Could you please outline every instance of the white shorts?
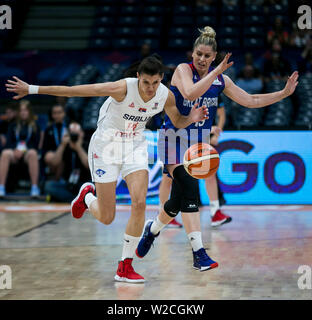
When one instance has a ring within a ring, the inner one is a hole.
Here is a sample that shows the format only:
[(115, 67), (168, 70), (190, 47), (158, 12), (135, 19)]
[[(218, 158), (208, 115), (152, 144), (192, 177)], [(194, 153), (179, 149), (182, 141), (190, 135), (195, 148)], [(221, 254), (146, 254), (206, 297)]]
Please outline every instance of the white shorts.
[(92, 136), (89, 146), (88, 155), (88, 159), (92, 180), (94, 182), (101, 183), (105, 183), (117, 181), (120, 174), (121, 174), (123, 179), (129, 174), (141, 170), (148, 170), (148, 160), (147, 141), (143, 138), (139, 140), (118, 140), (112, 136), (108, 137), (109, 136), (103, 137), (97, 130)]

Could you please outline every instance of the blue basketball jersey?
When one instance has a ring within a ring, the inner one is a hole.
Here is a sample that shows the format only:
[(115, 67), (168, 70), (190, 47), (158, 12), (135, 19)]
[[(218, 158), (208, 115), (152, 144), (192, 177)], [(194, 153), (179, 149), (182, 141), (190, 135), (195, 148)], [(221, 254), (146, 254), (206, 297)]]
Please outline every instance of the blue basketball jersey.
[[(184, 129), (177, 129), (172, 123), (169, 117), (165, 114), (165, 120), (159, 133), (158, 146), (158, 154), (161, 161), (165, 164), (176, 164), (183, 163), (183, 157), (185, 152), (189, 146), (199, 142), (204, 142), (209, 143), (210, 133), (211, 127), (212, 127), (218, 106), (218, 98), (225, 86), (223, 76), (219, 75), (214, 81), (209, 89), (200, 97), (194, 101), (190, 101), (184, 98), (176, 86), (169, 87), (175, 96), (177, 108), (182, 115), (188, 115), (194, 104), (198, 103), (198, 107), (205, 105), (208, 107), (209, 113), (209, 119), (194, 123)], [(199, 75), (192, 62), (189, 65), (192, 70), (194, 83), (198, 82), (200, 79)], [(214, 69), (211, 66), (209, 72)]]
[[(204, 131), (210, 130), (213, 124), (216, 115), (216, 111), (218, 107), (218, 98), (224, 89), (225, 86), (223, 76), (219, 75), (214, 81), (209, 89), (200, 97), (193, 101), (184, 98), (176, 86), (170, 86), (170, 90), (174, 93), (176, 101), (176, 105), (179, 111), (183, 115), (188, 115), (195, 104), (198, 103), (198, 107), (205, 105), (208, 107), (209, 113), (209, 119), (201, 121), (202, 122), (193, 123), (185, 129), (189, 131), (192, 129), (197, 129), (198, 133), (199, 143), (202, 139), (202, 129), (207, 129)], [(194, 63), (188, 63), (191, 69), (193, 74), (193, 82), (195, 83), (201, 80), (197, 71), (193, 64)], [(171, 128), (177, 130), (172, 123), (167, 114), (162, 128), (167, 129)], [(211, 66), (209, 70), (210, 73), (213, 69)]]

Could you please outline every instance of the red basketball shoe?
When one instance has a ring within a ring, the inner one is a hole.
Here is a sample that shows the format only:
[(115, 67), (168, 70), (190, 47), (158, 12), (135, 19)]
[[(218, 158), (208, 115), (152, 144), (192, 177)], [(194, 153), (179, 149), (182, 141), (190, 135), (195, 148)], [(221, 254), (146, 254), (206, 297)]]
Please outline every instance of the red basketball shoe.
[(232, 219), (231, 217), (224, 214), (222, 212), (219, 208), (211, 219), (211, 225), (214, 227), (216, 227), (226, 223), (228, 223), (233, 220)]
[(77, 196), (71, 203), (71, 212), (73, 217), (77, 219), (81, 218), (82, 217), (84, 213), (88, 208), (84, 201), (85, 195), (90, 192), (93, 194), (95, 194), (95, 188), (94, 184), (90, 183), (84, 183), (81, 187)]
[(133, 260), (132, 258), (128, 258), (121, 261), (119, 261), (119, 262), (116, 274), (114, 278), (117, 281), (135, 283), (145, 282), (145, 280), (142, 276), (135, 272), (132, 266), (132, 262)]
[(175, 219), (174, 218), (171, 222), (166, 225), (167, 228), (181, 228), (184, 226)]

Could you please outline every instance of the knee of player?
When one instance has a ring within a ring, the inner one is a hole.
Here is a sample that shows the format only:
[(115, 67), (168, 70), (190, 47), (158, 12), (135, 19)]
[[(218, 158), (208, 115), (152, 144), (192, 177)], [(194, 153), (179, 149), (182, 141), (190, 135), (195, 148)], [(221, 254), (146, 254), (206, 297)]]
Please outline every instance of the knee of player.
[(132, 209), (139, 211), (145, 211), (146, 205), (145, 198), (137, 198), (132, 200)]
[(169, 200), (165, 202), (164, 206), (164, 210), (168, 216), (175, 218), (181, 210), (181, 207), (180, 200), (176, 199), (169, 199)]
[(100, 208), (101, 216), (100, 214), (100, 219), (99, 219), (102, 223), (106, 225), (110, 225), (114, 220), (115, 216), (115, 209), (104, 208)]
[(114, 217), (116, 216), (112, 215), (104, 215), (106, 216), (101, 216), (101, 217), (100, 221), (104, 224), (106, 225), (110, 225), (114, 220)]

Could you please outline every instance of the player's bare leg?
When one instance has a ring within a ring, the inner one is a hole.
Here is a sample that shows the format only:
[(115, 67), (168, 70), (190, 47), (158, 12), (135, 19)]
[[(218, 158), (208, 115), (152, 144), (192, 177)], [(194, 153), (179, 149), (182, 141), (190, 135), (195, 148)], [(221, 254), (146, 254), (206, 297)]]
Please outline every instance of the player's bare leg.
[(146, 197), (148, 186), (148, 170), (140, 170), (129, 174), (125, 178), (131, 198), (131, 215), (128, 221), (124, 235), (123, 244), (122, 256), (119, 262), (115, 278), (116, 281), (133, 282), (133, 283), (144, 282), (144, 277), (135, 272), (132, 266), (132, 261), (144, 227), (146, 203)]

